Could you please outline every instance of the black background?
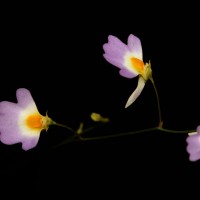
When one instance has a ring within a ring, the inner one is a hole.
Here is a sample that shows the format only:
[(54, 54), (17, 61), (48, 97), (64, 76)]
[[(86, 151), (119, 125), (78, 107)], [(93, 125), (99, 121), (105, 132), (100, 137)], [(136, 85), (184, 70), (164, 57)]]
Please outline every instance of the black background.
[[(110, 123), (87, 134), (87, 136), (98, 136), (137, 130), (156, 126), (158, 120), (156, 98), (151, 82), (147, 83), (142, 93), (135, 103), (128, 108), (124, 108), (125, 103), (137, 84), (137, 79), (127, 79), (120, 76), (118, 69), (107, 62), (103, 57), (103, 50), (102, 45), (107, 42), (108, 35), (115, 35), (126, 44), (128, 36), (132, 33), (141, 39), (143, 51), (143, 58), (146, 63), (151, 59), (154, 80), (158, 89), (164, 123), (164, 128), (179, 130), (195, 129), (199, 123), (199, 98), (198, 93), (199, 85), (199, 36), (197, 12), (193, 6), (184, 5), (176, 7), (172, 5), (140, 5), (132, 4), (110, 6), (106, 4), (96, 5), (88, 4), (72, 6), (66, 5), (50, 5), (22, 8), (18, 11), (14, 6), (2, 17), (1, 38), (1, 76), (0, 85), (1, 93), (0, 100), (16, 101), (16, 89), (23, 87), (30, 90), (41, 114), (45, 115), (47, 110), (50, 117), (56, 121), (76, 129), (81, 121), (85, 122), (85, 126), (92, 125), (89, 118), (91, 112), (97, 112), (111, 119)], [(71, 190), (79, 191), (83, 189), (85, 195), (90, 196), (92, 192), (103, 196), (108, 192), (112, 195), (119, 193), (133, 195), (139, 187), (145, 190), (151, 186), (155, 189), (150, 191), (156, 193), (158, 187), (169, 193), (174, 190), (182, 183), (186, 186), (193, 185), (192, 181), (199, 180), (200, 162), (190, 162), (188, 153), (186, 151), (186, 141), (187, 134), (178, 134), (159, 132), (151, 132), (105, 140), (85, 142), (73, 142), (57, 148), (53, 147), (70, 137), (71, 133), (61, 127), (50, 127), (47, 133), (42, 131), (37, 147), (28, 151), (23, 151), (20, 144), (10, 146), (0, 143), (0, 154), (1, 172), (11, 184), (13, 178), (16, 184), (20, 180), (25, 184), (31, 184), (35, 191), (48, 191), (64, 186), (64, 190), (60, 189), (56, 194), (67, 191), (66, 196), (77, 195)], [(163, 183), (170, 183), (167, 187)], [(49, 189), (44, 189), (44, 184)]]

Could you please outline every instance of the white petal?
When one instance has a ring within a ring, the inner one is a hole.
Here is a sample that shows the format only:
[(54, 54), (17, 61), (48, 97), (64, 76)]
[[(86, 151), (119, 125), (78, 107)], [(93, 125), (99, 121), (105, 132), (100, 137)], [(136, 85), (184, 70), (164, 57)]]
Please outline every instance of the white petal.
[(144, 78), (141, 76), (139, 76), (137, 88), (135, 90), (131, 95), (128, 100), (125, 106), (125, 108), (126, 108), (132, 104), (138, 97), (141, 93), (144, 87), (146, 82)]
[(128, 38), (128, 46), (130, 50), (134, 55), (134, 57), (139, 58), (137, 59), (143, 60), (143, 56), (141, 42), (139, 38), (132, 34), (130, 34)]
[(187, 134), (190, 135), (188, 136), (195, 135), (197, 134), (197, 132), (192, 132)]

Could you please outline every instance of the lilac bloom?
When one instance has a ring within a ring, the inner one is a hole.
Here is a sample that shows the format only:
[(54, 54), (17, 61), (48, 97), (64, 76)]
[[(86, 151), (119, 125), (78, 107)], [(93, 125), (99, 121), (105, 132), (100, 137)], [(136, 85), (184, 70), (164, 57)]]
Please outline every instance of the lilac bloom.
[(200, 159), (200, 126), (197, 127), (197, 132), (190, 133), (187, 135), (189, 135), (186, 140), (187, 144), (187, 151), (189, 154), (189, 160), (192, 161), (196, 161)]
[(48, 116), (42, 116), (39, 112), (29, 90), (23, 88), (17, 89), (16, 95), (17, 99), (17, 103), (7, 102), (9, 101), (4, 101), (0, 102), (0, 140), (2, 143), (10, 145), (18, 143), (22, 143), (22, 149), (27, 150), (33, 148), (37, 145), (40, 135), (40, 133), (44, 128), (47, 132), (48, 126), (54, 123)]
[(116, 37), (112, 35), (108, 36), (108, 43), (104, 44), (103, 48), (105, 52), (103, 55), (106, 60), (113, 65), (119, 68), (120, 70), (119, 72), (121, 76), (128, 78), (133, 78), (139, 75), (138, 84), (137, 88), (135, 90), (131, 95), (128, 100), (125, 106), (126, 108), (132, 104), (137, 98), (141, 93), (144, 87), (146, 82), (150, 77), (152, 73), (150, 63), (148, 63), (144, 64), (143, 60), (143, 56), (141, 43), (140, 39), (132, 34), (130, 34), (128, 38), (128, 43), (127, 45), (125, 44), (120, 40)]

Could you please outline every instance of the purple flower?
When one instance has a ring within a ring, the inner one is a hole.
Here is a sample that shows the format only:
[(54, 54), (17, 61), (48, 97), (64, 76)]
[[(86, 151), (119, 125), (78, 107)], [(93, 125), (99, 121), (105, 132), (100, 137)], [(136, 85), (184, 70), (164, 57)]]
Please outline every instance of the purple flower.
[(4, 101), (0, 102), (0, 140), (2, 143), (10, 145), (18, 143), (22, 143), (22, 147), (25, 151), (35, 147), (37, 144), (40, 136), (40, 132), (44, 129), (47, 131), (49, 126), (54, 123), (48, 116), (42, 116), (39, 112), (29, 90), (23, 88), (17, 89), (16, 95), (17, 99), (17, 103), (7, 102), (9, 101)]
[(104, 44), (103, 48), (105, 52), (103, 55), (106, 60), (113, 65), (119, 68), (120, 70), (119, 72), (121, 76), (128, 78), (133, 78), (139, 75), (138, 85), (134, 92), (132, 93), (127, 102), (125, 106), (126, 108), (132, 104), (137, 98), (141, 93), (144, 87), (146, 82), (150, 77), (152, 73), (150, 63), (148, 63), (144, 64), (143, 60), (143, 56), (141, 43), (140, 39), (135, 36), (131, 33), (128, 38), (128, 43), (127, 45), (125, 44), (116, 37), (112, 35), (108, 36), (108, 43)]
[(189, 154), (189, 160), (192, 161), (198, 161), (196, 160), (200, 159), (200, 126), (197, 127), (197, 132), (189, 133), (189, 135), (186, 140), (187, 144), (187, 151)]

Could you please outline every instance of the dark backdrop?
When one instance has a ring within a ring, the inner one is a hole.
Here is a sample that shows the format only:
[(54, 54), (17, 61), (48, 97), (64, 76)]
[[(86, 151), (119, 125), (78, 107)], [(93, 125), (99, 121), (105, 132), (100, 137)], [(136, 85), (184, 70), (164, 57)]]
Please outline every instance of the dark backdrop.
[[(76, 129), (81, 121), (85, 122), (85, 126), (92, 125), (89, 118), (91, 112), (97, 112), (111, 119), (110, 123), (87, 134), (87, 136), (95, 136), (113, 134), (157, 126), (157, 108), (155, 95), (151, 82), (147, 82), (144, 90), (135, 103), (128, 108), (124, 108), (125, 103), (137, 84), (137, 79), (127, 79), (120, 76), (117, 68), (108, 63), (103, 57), (103, 50), (102, 45), (107, 42), (108, 35), (115, 35), (125, 43), (130, 33), (140, 38), (142, 43), (144, 62), (151, 60), (154, 80), (158, 89), (165, 128), (177, 130), (195, 129), (199, 123), (199, 98), (198, 94), (199, 84), (198, 64), (199, 52), (199, 31), (197, 25), (196, 11), (188, 17), (186, 11), (194, 9), (160, 5), (150, 7), (138, 5), (127, 5), (125, 9), (112, 7), (93, 5), (89, 5), (82, 8), (79, 4), (80, 11), (68, 6), (49, 7), (33, 10), (28, 8), (19, 12), (7, 12), (3, 18), (1, 42), (1, 76), (0, 85), (1, 93), (0, 100), (16, 101), (16, 89), (23, 87), (30, 90), (41, 114), (45, 115), (47, 110), (50, 117), (56, 121), (70, 126)], [(129, 136), (89, 142), (75, 142), (64, 145), (58, 148), (53, 147), (71, 136), (70, 132), (60, 127), (50, 127), (47, 133), (42, 131), (37, 147), (26, 152), (22, 150), (20, 144), (9, 146), (0, 143), (0, 152), (1, 172), (6, 176), (13, 177), (17, 180), (22, 179), (25, 183), (30, 181), (38, 191), (46, 184), (50, 188), (54, 188), (54, 184), (60, 185), (63, 181), (68, 192), (73, 188), (79, 189), (84, 187), (86, 194), (96, 190), (96, 194), (104, 194), (108, 191), (112, 194), (117, 194), (121, 191), (131, 193), (135, 193), (134, 186), (145, 188), (155, 184), (155, 188), (168, 182), (176, 188), (182, 181), (187, 187), (188, 181), (199, 179), (199, 172), (200, 162), (190, 162), (188, 153), (186, 151), (186, 141), (187, 134), (175, 134), (156, 131)]]

